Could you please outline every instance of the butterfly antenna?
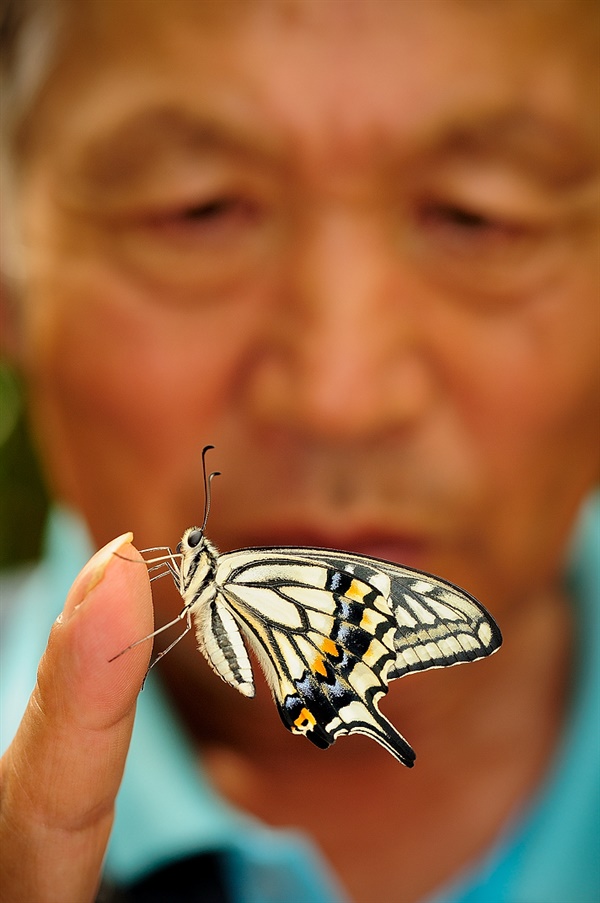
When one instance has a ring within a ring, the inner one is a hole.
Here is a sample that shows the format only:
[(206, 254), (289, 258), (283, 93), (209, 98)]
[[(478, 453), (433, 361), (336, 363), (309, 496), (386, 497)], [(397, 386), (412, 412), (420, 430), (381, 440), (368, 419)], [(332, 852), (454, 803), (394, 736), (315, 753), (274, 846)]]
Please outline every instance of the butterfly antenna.
[(203, 448), (202, 455), (202, 460), (204, 487), (204, 494), (205, 500), (203, 521), (200, 529), (203, 534), (207, 523), (211, 504), (211, 482), (214, 477), (220, 475), (220, 472), (211, 472), (207, 477), (206, 468), (206, 463), (205, 458), (207, 451), (215, 447), (211, 445), (208, 445)]

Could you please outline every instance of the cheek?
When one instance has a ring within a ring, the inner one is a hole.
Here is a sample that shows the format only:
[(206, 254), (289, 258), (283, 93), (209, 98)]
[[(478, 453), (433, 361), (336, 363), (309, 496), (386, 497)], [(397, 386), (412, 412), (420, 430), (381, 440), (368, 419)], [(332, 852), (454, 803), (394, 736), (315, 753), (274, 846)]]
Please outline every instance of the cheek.
[(25, 364), (30, 383), (34, 419), (57, 491), (79, 506), (90, 509), (82, 498), (92, 490), (82, 487), (88, 473), (98, 474), (99, 489), (116, 497), (126, 481), (153, 485), (153, 495), (168, 494), (192, 465), (197, 469), (200, 448), (216, 434), (235, 406), (240, 379), (260, 316), (251, 298), (221, 307), (175, 307), (152, 291), (144, 292), (117, 278), (113, 273), (91, 265), (47, 268), (29, 288), (25, 322), (27, 357)]
[(471, 318), (461, 333), (460, 355), (445, 350), (446, 365), (457, 396), (463, 398), (465, 415), (469, 430), (500, 482), (522, 468), (534, 482), (538, 471), (553, 462), (559, 465), (581, 463), (587, 459), (595, 426), (591, 412), (596, 409), (600, 395), (600, 375), (597, 349), (599, 344), (596, 292), (589, 289), (594, 280), (588, 278), (585, 284), (579, 285), (574, 282), (554, 295), (538, 299), (510, 315)]
[(575, 291), (575, 285), (562, 297), (548, 297), (513, 316), (474, 320), (462, 331), (461, 354), (444, 358), (455, 397), (462, 399), (462, 418), (469, 447), (477, 449), (477, 462), (485, 489), (480, 495), (479, 522), (485, 525), (489, 555), (500, 563), (510, 561), (513, 575), (526, 574), (537, 566), (542, 574), (553, 573), (562, 563), (562, 548), (581, 498), (592, 488), (598, 477), (596, 412), (600, 398), (596, 301), (588, 283), (586, 290)]

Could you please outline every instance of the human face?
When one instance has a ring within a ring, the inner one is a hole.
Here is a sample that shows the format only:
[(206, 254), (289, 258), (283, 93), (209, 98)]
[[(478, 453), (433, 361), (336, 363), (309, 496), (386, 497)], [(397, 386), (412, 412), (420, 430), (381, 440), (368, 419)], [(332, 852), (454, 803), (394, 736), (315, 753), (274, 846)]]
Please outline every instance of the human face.
[(468, 587), (496, 609), (554, 580), (574, 510), (597, 476), (593, 407), (598, 402), (596, 215), (593, 203), (598, 161), (591, 62), (575, 16), (556, 5), (454, 2), (377, 2), (133, 3), (95, 0), (70, 4), (73, 26), (64, 55), (38, 101), (25, 145), (21, 198), (27, 264), (21, 322), (23, 357), (38, 435), (57, 493), (84, 513), (98, 543), (131, 527), (139, 545), (172, 544), (202, 513), (200, 450), (209, 441), (216, 446), (209, 463), (220, 470), (207, 532), (222, 549), (265, 543), (312, 544), (353, 549), (433, 570)]

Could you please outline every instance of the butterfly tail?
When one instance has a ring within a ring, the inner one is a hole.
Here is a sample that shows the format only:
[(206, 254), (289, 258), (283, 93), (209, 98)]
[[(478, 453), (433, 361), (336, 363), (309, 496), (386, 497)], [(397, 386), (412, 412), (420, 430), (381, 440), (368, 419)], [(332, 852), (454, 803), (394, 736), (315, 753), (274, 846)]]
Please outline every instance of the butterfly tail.
[(336, 707), (324, 694), (308, 701), (306, 696), (289, 695), (281, 702), (276, 699), (277, 708), (282, 721), (286, 728), (295, 734), (303, 734), (316, 746), (321, 749), (326, 749), (333, 744), (338, 737), (356, 733), (361, 733), (375, 740), (403, 764), (407, 767), (413, 767), (416, 756), (412, 748), (374, 705), (372, 711), (362, 702), (355, 700), (348, 705)]
[(404, 765), (409, 768), (413, 767), (416, 758), (416, 754), (408, 742), (378, 710), (370, 711), (365, 707), (363, 717), (357, 716), (346, 727), (336, 731), (336, 737), (348, 733), (361, 733), (376, 741)]

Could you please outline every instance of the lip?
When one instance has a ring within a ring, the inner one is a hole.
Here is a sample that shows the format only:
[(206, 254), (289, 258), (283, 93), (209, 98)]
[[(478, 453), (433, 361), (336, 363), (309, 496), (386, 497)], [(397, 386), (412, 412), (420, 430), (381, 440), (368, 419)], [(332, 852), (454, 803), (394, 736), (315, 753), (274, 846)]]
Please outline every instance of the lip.
[(431, 544), (424, 537), (411, 533), (385, 533), (373, 531), (356, 531), (340, 533), (328, 533), (318, 530), (292, 528), (285, 530), (280, 527), (271, 531), (261, 530), (259, 534), (253, 532), (250, 544), (254, 547), (277, 546), (318, 548), (356, 553), (423, 570)]

